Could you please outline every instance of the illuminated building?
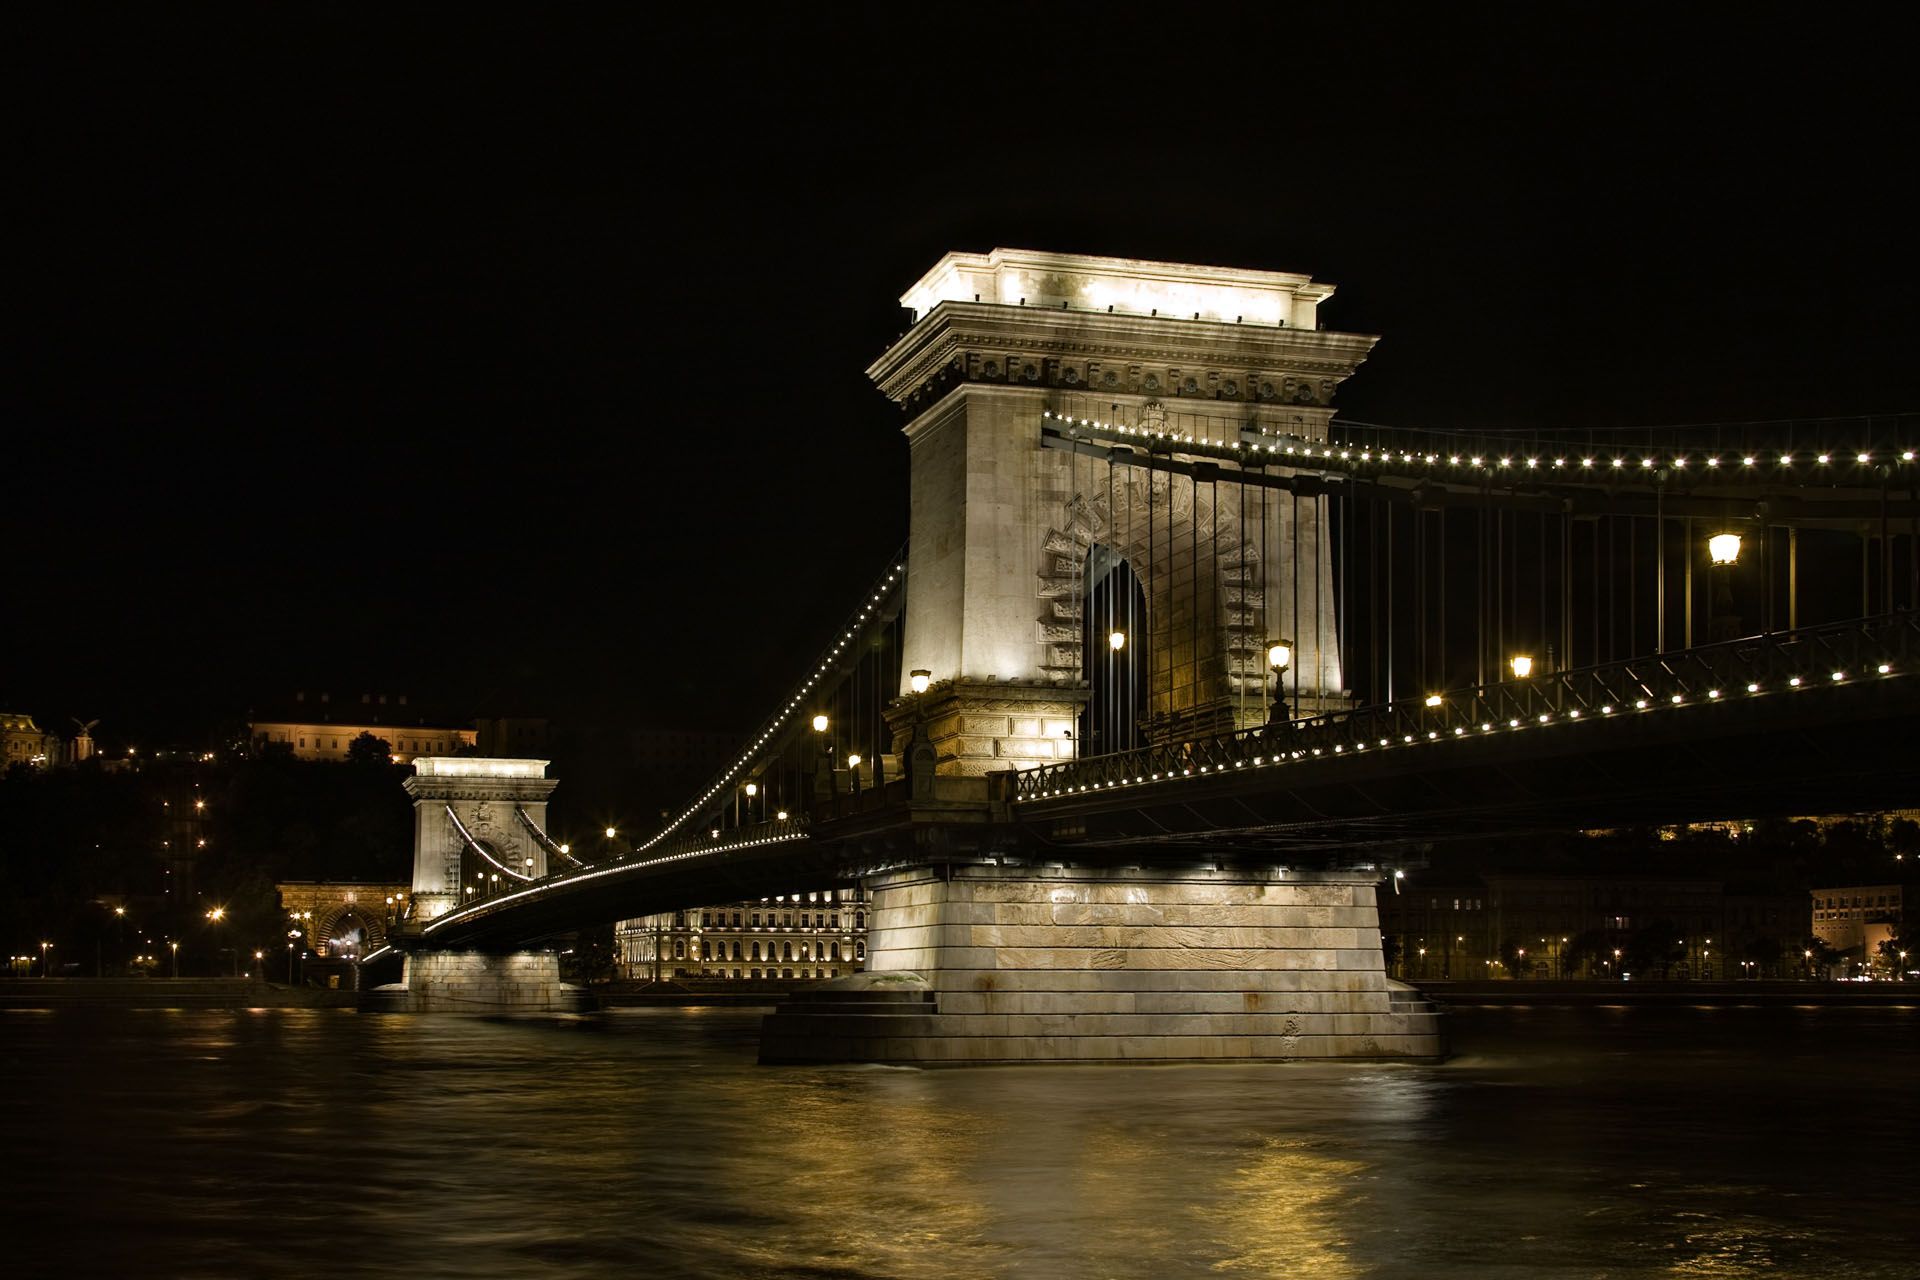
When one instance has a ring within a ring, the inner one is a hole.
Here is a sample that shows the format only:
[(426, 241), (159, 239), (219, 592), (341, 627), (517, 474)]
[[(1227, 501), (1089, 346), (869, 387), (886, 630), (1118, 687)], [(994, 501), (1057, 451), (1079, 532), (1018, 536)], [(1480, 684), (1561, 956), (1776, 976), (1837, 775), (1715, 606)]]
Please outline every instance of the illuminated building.
[(1619, 973), (1619, 961), (1638, 954), (1645, 965), (1647, 948), (1657, 942), (1659, 971), (1645, 976), (1690, 979), (1796, 976), (1799, 944), (1806, 934), (1806, 914), (1799, 894), (1769, 887), (1732, 888), (1715, 879), (1647, 875), (1577, 876), (1490, 874), (1455, 883), (1425, 882), (1417, 875), (1405, 880), (1400, 893), (1380, 893), (1381, 931), (1392, 943), (1394, 975), (1408, 980), (1510, 978), (1608, 979)]
[(19, 764), (41, 767), (60, 762), (62, 744), (56, 735), (42, 731), (30, 716), (24, 713), (0, 712), (0, 770)]
[(634, 979), (698, 979), (736, 981), (833, 978), (865, 970), (868, 902), (862, 889), (842, 889), (730, 903), (621, 921), (616, 927), (616, 941), (622, 976)]
[(452, 717), (422, 713), (419, 708), (411, 707), (405, 694), (390, 700), (386, 694), (361, 694), (357, 701), (334, 702), (326, 692), (310, 700), (304, 692), (295, 694), (294, 703), (279, 714), (249, 716), (249, 737), (255, 752), (283, 743), (297, 759), (341, 762), (347, 759), (353, 740), (365, 732), (386, 742), (388, 752), (396, 762), (405, 763), (420, 755), (453, 755), (463, 747), (477, 747), (477, 732), (471, 724), (461, 724)]
[(1879, 945), (1895, 937), (1904, 918), (1904, 886), (1898, 883), (1817, 888), (1811, 889), (1812, 932), (1840, 958), (1872, 969), (1879, 957)]

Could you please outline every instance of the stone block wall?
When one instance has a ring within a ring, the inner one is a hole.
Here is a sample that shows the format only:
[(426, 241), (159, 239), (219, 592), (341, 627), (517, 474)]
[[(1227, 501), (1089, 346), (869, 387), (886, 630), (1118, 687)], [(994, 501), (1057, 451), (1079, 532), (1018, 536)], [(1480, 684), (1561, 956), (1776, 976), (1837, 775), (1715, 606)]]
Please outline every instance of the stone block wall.
[(410, 1012), (497, 1014), (571, 1012), (584, 1008), (588, 998), (581, 988), (561, 983), (558, 956), (550, 952), (523, 952), (501, 955), (474, 952), (416, 951), (406, 957), (403, 984), (406, 990), (405, 1009)]
[(810, 1029), (824, 1057), (937, 1063), (1290, 1058), (1433, 1059), (1444, 1053), (1437, 1015), (1385, 976), (1372, 878), (1326, 873), (1059, 869), (964, 866), (943, 875), (906, 870), (870, 882), (869, 973), (918, 973), (935, 995), (938, 1012), (876, 1019), (818, 1018)]

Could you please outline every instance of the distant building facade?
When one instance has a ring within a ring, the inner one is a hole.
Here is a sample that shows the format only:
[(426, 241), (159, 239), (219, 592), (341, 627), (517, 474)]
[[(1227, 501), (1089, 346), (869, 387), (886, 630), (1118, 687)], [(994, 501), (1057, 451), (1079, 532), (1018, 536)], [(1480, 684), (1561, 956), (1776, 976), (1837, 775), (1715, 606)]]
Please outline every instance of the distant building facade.
[(1874, 967), (1880, 944), (1894, 938), (1905, 919), (1904, 886), (1898, 883), (1817, 888), (1810, 890), (1813, 935), (1844, 959), (1858, 962), (1868, 968)]
[(42, 731), (28, 713), (0, 712), (0, 771), (18, 764), (44, 768), (63, 761), (63, 743), (57, 735)]
[(1702, 878), (1642, 876), (1560, 876), (1491, 874), (1447, 883), (1410, 877), (1397, 894), (1383, 888), (1380, 895), (1381, 929), (1393, 959), (1393, 976), (1409, 979), (1561, 978), (1604, 979), (1619, 976), (1624, 968), (1653, 966), (1656, 976), (1679, 979), (1801, 976), (1801, 945), (1809, 931), (1803, 894), (1764, 887), (1730, 891), (1722, 881)]
[(283, 743), (299, 760), (338, 761), (347, 760), (352, 741), (364, 732), (385, 741), (395, 762), (406, 763), (421, 755), (454, 755), (462, 748), (477, 748), (477, 730), (469, 723), (409, 706), (407, 695), (361, 694), (357, 699), (335, 700), (326, 692), (312, 697), (296, 692), (292, 705), (249, 717), (249, 738), (255, 753)]
[(477, 744), (480, 756), (492, 758), (546, 758), (552, 755), (553, 736), (548, 719), (535, 717), (499, 717), (476, 720)]
[(779, 896), (625, 920), (616, 925), (616, 944), (622, 977), (638, 980), (696, 979), (738, 981), (834, 978), (865, 969), (868, 903), (863, 890), (855, 888)]

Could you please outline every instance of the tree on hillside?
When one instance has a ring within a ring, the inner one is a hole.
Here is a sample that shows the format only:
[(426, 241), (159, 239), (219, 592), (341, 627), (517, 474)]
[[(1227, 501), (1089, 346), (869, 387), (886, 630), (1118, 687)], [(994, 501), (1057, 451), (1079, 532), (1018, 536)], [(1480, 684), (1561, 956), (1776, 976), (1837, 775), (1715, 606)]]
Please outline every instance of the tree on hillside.
[(348, 763), (362, 765), (383, 765), (391, 763), (391, 746), (387, 740), (376, 736), (370, 732), (363, 732), (350, 742), (347, 757)]

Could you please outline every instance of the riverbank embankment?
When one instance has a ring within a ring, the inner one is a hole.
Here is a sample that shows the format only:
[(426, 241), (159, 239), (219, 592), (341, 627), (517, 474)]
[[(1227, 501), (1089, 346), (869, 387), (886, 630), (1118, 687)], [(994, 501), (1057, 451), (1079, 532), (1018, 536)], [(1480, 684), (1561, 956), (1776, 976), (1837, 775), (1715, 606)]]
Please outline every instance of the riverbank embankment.
[(91, 1008), (210, 1009), (287, 1008), (350, 1008), (355, 1006), (356, 992), (252, 981), (248, 979), (180, 978), (91, 979), (54, 977), (0, 980), (0, 1010)]
[(1442, 1005), (1536, 1005), (1737, 1006), (1780, 1005), (1785, 1006), (1920, 1005), (1920, 982), (1756, 981), (1580, 981), (1524, 980), (1467, 981), (1421, 980), (1411, 983), (1429, 998)]

